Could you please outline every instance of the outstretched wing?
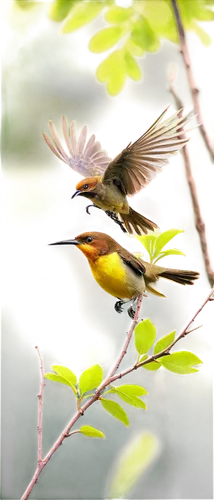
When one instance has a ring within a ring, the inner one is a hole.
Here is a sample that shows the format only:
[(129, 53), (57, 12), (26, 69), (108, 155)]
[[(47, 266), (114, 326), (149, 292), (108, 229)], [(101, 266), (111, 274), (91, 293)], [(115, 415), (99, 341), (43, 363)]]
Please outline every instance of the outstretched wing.
[(57, 157), (83, 176), (86, 177), (94, 176), (103, 174), (111, 160), (107, 155), (106, 151), (102, 150), (100, 142), (95, 140), (95, 135), (93, 134), (86, 144), (87, 134), (87, 126), (84, 126), (81, 131), (77, 142), (76, 135), (75, 124), (73, 120), (68, 133), (68, 128), (66, 119), (63, 115), (62, 120), (62, 128), (64, 137), (68, 152), (65, 151), (61, 143), (55, 128), (51, 120), (49, 122), (50, 128), (52, 135), (52, 140), (44, 133), (43, 134), (44, 140), (51, 150)]
[(194, 116), (194, 112), (192, 111), (186, 115), (179, 118), (180, 110), (164, 121), (162, 119), (168, 109), (169, 105), (153, 124), (137, 141), (132, 144), (131, 143), (111, 162), (105, 172), (103, 179), (103, 183), (108, 184), (115, 183), (123, 193), (131, 196), (138, 192), (143, 188), (147, 186), (157, 173), (161, 171), (163, 166), (168, 163), (170, 156), (176, 153), (188, 142), (189, 138), (185, 137), (183, 128)]

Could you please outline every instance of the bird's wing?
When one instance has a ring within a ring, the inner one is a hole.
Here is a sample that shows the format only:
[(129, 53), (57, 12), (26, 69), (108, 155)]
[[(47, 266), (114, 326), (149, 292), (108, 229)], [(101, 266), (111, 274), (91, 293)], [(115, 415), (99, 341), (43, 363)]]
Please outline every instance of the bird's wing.
[(99, 141), (95, 141), (95, 135), (93, 134), (86, 144), (87, 134), (87, 126), (83, 126), (77, 141), (74, 121), (71, 123), (69, 133), (66, 119), (63, 115), (62, 120), (62, 126), (64, 138), (68, 151), (68, 152), (65, 151), (61, 143), (55, 128), (51, 120), (49, 122), (50, 128), (52, 135), (52, 140), (44, 133), (43, 134), (44, 140), (51, 150), (57, 157), (83, 176), (86, 177), (94, 176), (103, 174), (111, 160), (107, 155), (107, 152), (102, 149)]
[(170, 156), (176, 153), (188, 142), (189, 138), (185, 137), (183, 127), (195, 116), (193, 111), (184, 116), (178, 117), (182, 110), (178, 111), (162, 122), (162, 120), (169, 107), (169, 105), (148, 130), (135, 142), (129, 145), (110, 163), (105, 172), (103, 178), (103, 183), (108, 184), (114, 183), (123, 193), (131, 196), (138, 192), (143, 188), (147, 186), (157, 173), (161, 171), (163, 166), (168, 163)]
[(123, 248), (121, 247), (120, 253), (119, 254), (123, 262), (124, 263), (130, 268), (131, 268), (134, 273), (139, 276), (143, 275), (145, 273), (146, 269), (142, 261), (129, 252)]

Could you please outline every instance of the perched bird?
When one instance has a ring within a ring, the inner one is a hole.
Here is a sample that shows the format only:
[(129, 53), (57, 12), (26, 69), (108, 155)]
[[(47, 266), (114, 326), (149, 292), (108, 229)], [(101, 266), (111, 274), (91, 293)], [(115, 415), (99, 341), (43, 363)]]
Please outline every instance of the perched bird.
[(107, 234), (99, 232), (90, 232), (78, 235), (75, 239), (67, 240), (50, 244), (53, 245), (76, 245), (83, 253), (87, 258), (93, 275), (98, 284), (108, 293), (119, 299), (115, 304), (115, 308), (117, 312), (122, 312), (122, 307), (125, 302), (132, 301), (132, 304), (128, 310), (129, 315), (133, 318), (135, 313), (134, 304), (139, 296), (144, 294), (145, 290), (163, 297), (165, 296), (151, 286), (161, 277), (183, 284), (187, 284), (192, 285), (195, 279), (199, 278), (199, 273), (191, 271), (172, 269), (161, 267), (144, 261), (138, 258), (121, 246)]
[(44, 139), (51, 150), (56, 156), (86, 178), (78, 183), (72, 198), (76, 196), (83, 196), (92, 201), (93, 205), (89, 205), (86, 209), (87, 213), (90, 206), (95, 206), (103, 210), (116, 222), (120, 225), (122, 230), (126, 232), (139, 234), (154, 230), (157, 226), (155, 223), (133, 210), (128, 203), (127, 196), (132, 196), (147, 186), (150, 182), (168, 161), (169, 157), (177, 152), (188, 142), (189, 138), (185, 137), (183, 128), (194, 116), (193, 111), (180, 118), (181, 109), (162, 122), (162, 120), (168, 109), (169, 105), (146, 132), (135, 142), (130, 144), (118, 155), (112, 160), (108, 157), (106, 152), (101, 149), (100, 143), (95, 141), (95, 137), (93, 134), (86, 145), (87, 127), (83, 127), (77, 144), (74, 121), (72, 123), (69, 137), (67, 123), (65, 117), (62, 118), (62, 125), (65, 141), (69, 151), (69, 155), (64, 151), (52, 122), (49, 122), (53, 138), (53, 142), (47, 135), (43, 134)]

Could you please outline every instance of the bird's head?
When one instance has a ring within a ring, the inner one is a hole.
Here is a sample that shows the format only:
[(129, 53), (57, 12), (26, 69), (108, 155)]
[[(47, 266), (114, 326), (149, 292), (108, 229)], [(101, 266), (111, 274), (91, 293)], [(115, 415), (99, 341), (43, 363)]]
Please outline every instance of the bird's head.
[(100, 177), (97, 176), (93, 177), (86, 178), (79, 182), (76, 186), (76, 190), (74, 194), (72, 195), (72, 199), (77, 196), (79, 195), (91, 199), (96, 197), (96, 189), (97, 185), (100, 181)]
[(116, 251), (118, 246), (117, 242), (111, 238), (111, 237), (104, 233), (96, 232), (86, 232), (88, 233), (83, 233), (75, 237), (75, 239), (61, 241), (59, 242), (53, 243), (50, 245), (76, 245), (83, 253), (87, 257), (89, 261), (94, 261), (101, 256)]

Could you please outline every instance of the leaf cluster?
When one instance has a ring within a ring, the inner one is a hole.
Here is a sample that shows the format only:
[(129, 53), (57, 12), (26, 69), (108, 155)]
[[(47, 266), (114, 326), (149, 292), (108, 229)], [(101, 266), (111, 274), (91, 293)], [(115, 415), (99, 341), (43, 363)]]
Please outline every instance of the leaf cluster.
[(185, 231), (178, 229), (170, 229), (162, 233), (158, 232), (150, 234), (145, 234), (140, 236), (136, 236), (137, 238), (142, 244), (147, 251), (149, 255), (151, 263), (156, 263), (164, 257), (172, 255), (181, 255), (186, 256), (183, 252), (175, 248), (171, 249), (163, 250), (166, 245), (177, 235)]

